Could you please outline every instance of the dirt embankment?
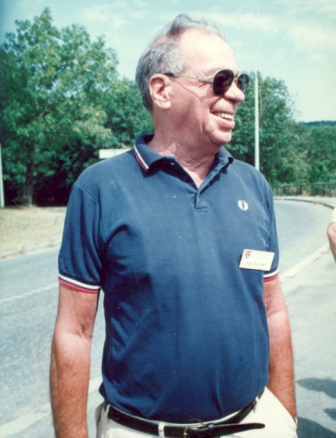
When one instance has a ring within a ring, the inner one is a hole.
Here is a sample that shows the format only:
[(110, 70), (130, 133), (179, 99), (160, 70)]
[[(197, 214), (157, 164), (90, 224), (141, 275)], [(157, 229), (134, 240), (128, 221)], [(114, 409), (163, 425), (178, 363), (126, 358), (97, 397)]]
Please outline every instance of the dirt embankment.
[(49, 244), (57, 244), (61, 239), (64, 222), (66, 207), (7, 207), (0, 210), (0, 256), (16, 252), (24, 252), (31, 248)]

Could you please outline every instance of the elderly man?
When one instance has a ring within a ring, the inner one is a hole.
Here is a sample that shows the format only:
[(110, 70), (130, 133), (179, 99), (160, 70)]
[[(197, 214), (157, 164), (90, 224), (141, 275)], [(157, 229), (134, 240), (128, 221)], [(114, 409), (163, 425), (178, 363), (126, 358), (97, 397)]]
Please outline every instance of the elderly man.
[(138, 63), (137, 82), (145, 105), (153, 119), (155, 134), (137, 138), (134, 150), (86, 169), (74, 185), (69, 203), (59, 263), (60, 281), (59, 307), (52, 347), (51, 376), (51, 393), (56, 437), (87, 437), (86, 414), (91, 340), (100, 289), (104, 290), (106, 333), (102, 367), (103, 379), (100, 391), (105, 401), (96, 411), (99, 438), (174, 437), (234, 437), (277, 438), (296, 437), (296, 414), (293, 384), (293, 364), (289, 324), (278, 276), (278, 248), (271, 190), (262, 175), (249, 165), (236, 161), (222, 146), (231, 140), (234, 118), (248, 85), (248, 75), (239, 73), (233, 54), (217, 27), (180, 15), (149, 47)]

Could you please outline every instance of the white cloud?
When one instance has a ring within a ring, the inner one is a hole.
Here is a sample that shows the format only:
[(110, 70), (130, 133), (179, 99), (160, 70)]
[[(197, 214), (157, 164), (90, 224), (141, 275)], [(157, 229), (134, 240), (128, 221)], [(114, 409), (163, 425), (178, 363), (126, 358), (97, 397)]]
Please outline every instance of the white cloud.
[(97, 5), (87, 8), (83, 9), (81, 13), (82, 13), (83, 18), (84, 18), (89, 21), (103, 23), (101, 22), (106, 22), (110, 19), (109, 14), (110, 16), (110, 9), (111, 9), (109, 5), (99, 4), (101, 5)]
[(321, 61), (325, 59), (325, 54), (317, 53), (309, 56), (308, 55), (308, 59), (312, 61)]
[(147, 9), (142, 9), (144, 10), (132, 11), (129, 14), (129, 15), (131, 18), (138, 19), (142, 19), (148, 16), (149, 12), (149, 10)]
[(276, 55), (277, 59), (282, 60), (286, 58), (287, 52), (284, 48), (281, 48), (277, 50)]
[(287, 34), (291, 41), (294, 43), (296, 50), (310, 53), (314, 51), (323, 52), (336, 52), (336, 33), (335, 31), (321, 26), (317, 24), (299, 23), (299, 24), (292, 26), (288, 29)]
[(325, 15), (327, 18), (336, 19), (336, 4), (335, 0), (276, 0), (276, 4), (283, 6), (285, 9), (286, 13), (298, 15), (302, 15), (303, 13), (310, 12), (321, 15)]
[(149, 3), (145, 2), (141, 0), (133, 0), (134, 5), (138, 7), (142, 7), (144, 8), (150, 6)]
[(274, 35), (278, 33), (281, 29), (281, 24), (279, 20), (275, 20), (273, 15), (268, 14), (260, 15), (260, 17), (256, 14), (250, 13), (246, 14), (234, 13), (226, 13), (210, 12), (212, 13), (207, 13), (206, 18), (208, 18), (223, 26), (225, 32), (225, 28), (229, 28), (242, 29), (245, 31), (254, 31), (258, 29), (263, 33), (270, 35)]
[(31, 0), (33, 1), (27, 0), (21, 0), (19, 3), (18, 8), (22, 8), (29, 7), (33, 9), (41, 9), (41, 13), (42, 12), (44, 4), (43, 0)]
[(121, 37), (119, 32), (116, 32), (112, 30), (111, 30), (104, 32), (104, 33), (106, 44), (107, 47), (111, 47), (115, 49), (117, 45), (120, 45), (123, 41), (122, 37)]
[(129, 6), (127, 2), (122, 0), (118, 0), (120, 1), (113, 2), (113, 4), (111, 4), (111, 7), (113, 7), (113, 9), (117, 10), (121, 8), (128, 8)]
[[(268, 14), (246, 14), (230, 13), (208, 12), (206, 18), (214, 21), (219, 24), (225, 29), (232, 28), (239, 31), (240, 30), (254, 32), (259, 32), (263, 35), (269, 37), (273, 37), (280, 34), (286, 36), (288, 40), (292, 43), (297, 51), (309, 53), (315, 51), (336, 53), (336, 33), (333, 27), (307, 20), (300, 20), (292, 16), (290, 17), (282, 15)], [(196, 12), (192, 15), (199, 16), (201, 12)]]
[[(129, 20), (137, 20), (145, 18), (148, 14), (148, 9), (138, 9), (134, 7), (130, 10), (129, 4), (124, 1), (116, 1), (118, 2), (97, 4), (95, 5), (84, 9), (80, 12), (85, 20), (95, 23), (107, 23), (114, 29), (118, 29), (131, 22)], [(145, 3), (139, 0), (134, 0), (135, 4), (142, 7)]]

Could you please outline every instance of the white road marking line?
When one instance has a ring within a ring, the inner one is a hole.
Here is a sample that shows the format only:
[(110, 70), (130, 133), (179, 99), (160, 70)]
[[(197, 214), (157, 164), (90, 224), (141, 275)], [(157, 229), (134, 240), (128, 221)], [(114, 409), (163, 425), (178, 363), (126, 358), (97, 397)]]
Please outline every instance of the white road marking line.
[(50, 285), (41, 287), (18, 295), (0, 300), (0, 304), (11, 302), (24, 298), (31, 296), (35, 294), (41, 293), (49, 290), (57, 286), (58, 283), (55, 283)]
[(329, 243), (327, 243), (321, 247), (316, 251), (308, 257), (300, 262), (290, 269), (285, 272), (284, 274), (280, 275), (280, 279), (281, 283), (283, 283), (296, 275), (303, 269), (312, 263), (319, 258), (322, 254), (326, 253), (329, 249)]
[(5, 424), (0, 427), (1, 438), (9, 437), (20, 433), (49, 414), (49, 412), (41, 412), (42, 408), (41, 411), (33, 412), (34, 411), (29, 411), (17, 418)]

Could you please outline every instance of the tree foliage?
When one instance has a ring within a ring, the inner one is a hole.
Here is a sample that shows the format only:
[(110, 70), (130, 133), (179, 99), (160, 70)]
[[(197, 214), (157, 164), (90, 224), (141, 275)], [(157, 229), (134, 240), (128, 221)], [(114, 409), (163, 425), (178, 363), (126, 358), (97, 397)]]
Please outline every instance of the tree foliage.
[[(97, 159), (99, 148), (120, 147), (122, 140), (112, 130), (115, 125), (113, 111), (117, 104), (111, 95), (111, 90), (118, 90), (117, 84), (121, 83), (123, 91), (119, 96), (126, 96), (128, 88), (132, 90), (132, 101), (136, 101), (133, 85), (125, 80), (120, 82), (116, 70), (117, 58), (113, 50), (106, 48), (103, 38), (91, 43), (90, 37), (83, 27), (74, 25), (60, 31), (52, 25), (52, 18), (49, 10), (45, 9), (42, 14), (33, 21), (16, 22), (17, 30), (16, 34), (7, 34), (5, 43), (1, 46), (1, 109), (0, 122), (6, 182), (6, 186), (19, 196), (23, 194), (23, 202), (30, 205), (33, 200), (33, 186), (38, 192), (43, 186), (48, 187), (47, 192), (56, 185), (60, 192), (64, 189), (68, 193), (68, 187), (82, 170)], [(34, 193), (38, 198), (47, 197), (48, 193)], [(139, 123), (135, 123), (135, 131), (139, 131)], [(128, 144), (131, 134), (127, 139)]]
[(301, 149), (303, 152), (307, 165), (307, 175), (306, 179), (309, 183), (326, 182), (336, 182), (336, 126), (322, 124), (320, 125), (314, 125), (305, 129), (305, 140), (301, 145)]
[[(293, 103), (284, 82), (273, 78), (264, 78), (258, 73), (259, 94), (259, 126), (260, 148), (260, 170), (266, 177), (270, 184), (275, 185), (280, 182), (290, 183), (302, 178), (305, 172), (304, 155), (301, 151), (298, 151), (297, 146), (301, 140), (294, 120), (292, 111)], [(250, 73), (251, 83), (244, 102), (239, 108), (236, 118), (236, 129), (231, 143), (228, 147), (236, 158), (254, 165), (255, 136), (254, 138), (255, 122), (254, 110), (255, 100), (255, 91), (254, 87), (255, 75)]]
[(323, 120), (321, 121), (305, 122), (304, 124), (308, 126), (317, 126), (321, 125), (336, 126), (336, 121), (327, 121)]

